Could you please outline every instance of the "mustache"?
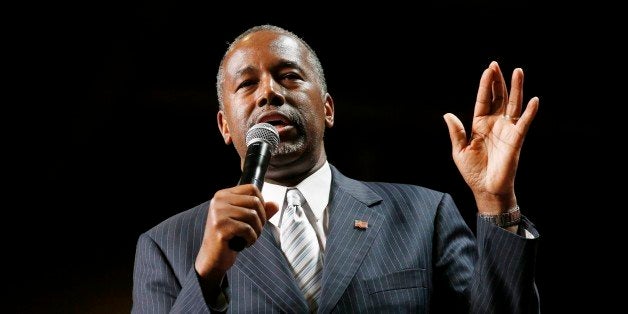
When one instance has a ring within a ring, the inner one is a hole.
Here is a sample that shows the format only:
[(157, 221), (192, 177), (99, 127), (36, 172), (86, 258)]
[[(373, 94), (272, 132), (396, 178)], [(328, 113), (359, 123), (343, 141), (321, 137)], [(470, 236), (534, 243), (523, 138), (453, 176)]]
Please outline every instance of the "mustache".
[[(300, 133), (305, 134), (305, 121), (303, 117), (300, 112), (293, 107), (286, 105), (282, 105), (273, 111), (283, 115), (288, 118), (291, 123)], [(268, 111), (262, 111), (250, 119), (249, 123), (248, 128), (249, 129), (255, 125), (261, 115)]]

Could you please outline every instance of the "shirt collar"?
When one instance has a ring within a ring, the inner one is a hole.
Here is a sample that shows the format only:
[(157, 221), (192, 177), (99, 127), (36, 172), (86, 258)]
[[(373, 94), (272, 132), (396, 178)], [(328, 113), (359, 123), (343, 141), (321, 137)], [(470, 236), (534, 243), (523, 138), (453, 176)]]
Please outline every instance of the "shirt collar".
[[(322, 219), (324, 211), (328, 204), (331, 186), (331, 170), (328, 162), (326, 160), (322, 167), (295, 186), (305, 198), (317, 221)], [(274, 225), (278, 227), (284, 202), (285, 201), (286, 191), (288, 187), (265, 182), (262, 191), (262, 196), (266, 202), (271, 201), (276, 202), (281, 210), (268, 220)]]

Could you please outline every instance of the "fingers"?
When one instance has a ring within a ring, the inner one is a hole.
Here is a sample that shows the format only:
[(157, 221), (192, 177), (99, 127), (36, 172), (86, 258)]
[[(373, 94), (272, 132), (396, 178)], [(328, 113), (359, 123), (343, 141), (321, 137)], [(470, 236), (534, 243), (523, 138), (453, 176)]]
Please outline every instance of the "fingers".
[(497, 62), (493, 60), (489, 66), (494, 72), (492, 86), (492, 91), (491, 112), (495, 113), (499, 111), (505, 104), (508, 99), (507, 88), (503, 74)]
[(246, 247), (253, 245), (256, 241), (260, 234), (252, 228), (250, 224), (240, 221), (235, 220), (225, 227), (229, 232), (223, 233), (224, 239), (228, 241), (235, 237), (240, 237), (246, 241)]
[(234, 206), (230, 209), (229, 218), (239, 222), (243, 222), (247, 224), (252, 228), (256, 235), (260, 235), (262, 231), (263, 225), (262, 220), (259, 214), (258, 215), (259, 210), (255, 209), (251, 209), (244, 207), (238, 207)]
[(511, 84), (510, 95), (507, 91), (507, 87), (501, 70), (498, 63), (493, 61), (484, 72), (480, 81), (480, 85), (478, 91), (474, 113), (474, 117), (495, 114), (501, 114), (508, 118), (512, 118), (515, 123), (518, 118), (521, 114), (522, 109), (523, 91), (523, 79), (524, 77), (522, 68), (516, 68), (513, 72), (511, 80)]
[(261, 194), (257, 188), (252, 185), (246, 185), (242, 186), (239, 186), (233, 189), (230, 193), (228, 200), (229, 204), (235, 207), (240, 207), (246, 209), (251, 209), (258, 218), (263, 225), (266, 221), (266, 217), (263, 200)]
[(513, 72), (511, 82), (511, 89), (508, 103), (505, 112), (509, 117), (518, 118), (521, 114), (523, 95), (523, 78), (524, 80), (523, 70), (520, 68), (516, 68)]
[(252, 245), (262, 233), (263, 227), (267, 220), (266, 211), (266, 207), (269, 207), (269, 211), (273, 213), (276, 212), (277, 205), (267, 205), (273, 203), (264, 203), (261, 195), (259, 191), (255, 186), (248, 184), (222, 190), (217, 192), (211, 202), (208, 220), (208, 228), (212, 229), (214, 233), (220, 235), (220, 241), (227, 241), (236, 236), (240, 236), (246, 240), (248, 246)]
[(536, 115), (538, 110), (539, 102), (539, 97), (533, 97), (528, 103), (525, 110), (522, 115), (518, 121), (516, 125), (521, 128), (521, 133), (525, 135), (527, 132), (532, 121)]
[(467, 144), (467, 139), (465, 130), (464, 126), (460, 120), (454, 115), (450, 113), (446, 113), (443, 117), (447, 125), (452, 145), (452, 151), (457, 152), (461, 151)]
[[(269, 218), (279, 211), (279, 206), (273, 202), (266, 202), (264, 206), (258, 207), (254, 210), (243, 207), (234, 207), (229, 217), (236, 223), (229, 227), (234, 229), (231, 233), (237, 236), (244, 238), (247, 244), (247, 247), (253, 245), (262, 232), (266, 219), (259, 216), (263, 216)], [(255, 205), (256, 207), (259, 200), (256, 198)], [(246, 203), (249, 200), (242, 200)]]
[(273, 214), (277, 211), (277, 205), (272, 203), (265, 203), (258, 188), (251, 184), (247, 184), (221, 190), (215, 193), (209, 205), (203, 238), (194, 266), (199, 276), (218, 284), (228, 269), (232, 267), (235, 262), (238, 252), (229, 246), (229, 242), (236, 237), (243, 239), (247, 247), (253, 245), (260, 236), (267, 219), (266, 213)]
[(271, 202), (266, 202), (265, 205), (265, 213), (267, 218), (269, 219), (276, 214), (279, 210), (279, 206), (277, 203)]
[(492, 84), (494, 72), (491, 68), (484, 69), (484, 71), (480, 80), (474, 111), (474, 117), (482, 116), (487, 115), (491, 113), (492, 91)]

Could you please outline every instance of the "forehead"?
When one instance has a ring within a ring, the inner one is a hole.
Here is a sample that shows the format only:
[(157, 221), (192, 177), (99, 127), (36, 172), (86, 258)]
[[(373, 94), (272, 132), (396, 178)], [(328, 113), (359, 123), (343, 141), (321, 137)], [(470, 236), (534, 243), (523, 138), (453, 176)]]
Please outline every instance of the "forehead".
[(244, 68), (249, 67), (255, 67), (255, 68), (268, 66), (279, 61), (290, 61), (302, 66), (306, 66), (308, 52), (304, 45), (296, 39), (290, 36), (270, 31), (261, 31), (250, 34), (239, 41), (227, 55), (225, 59), (225, 66), (227, 75), (233, 75)]

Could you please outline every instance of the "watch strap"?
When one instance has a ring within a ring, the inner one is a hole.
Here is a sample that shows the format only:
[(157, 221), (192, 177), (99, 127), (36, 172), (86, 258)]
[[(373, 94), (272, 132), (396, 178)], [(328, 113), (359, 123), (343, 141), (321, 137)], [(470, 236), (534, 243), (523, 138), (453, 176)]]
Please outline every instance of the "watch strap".
[(521, 213), (520, 209), (518, 205), (504, 213), (499, 214), (495, 215), (485, 214), (479, 213), (478, 215), (481, 219), (485, 221), (490, 222), (498, 226), (503, 228), (518, 225), (521, 220)]

